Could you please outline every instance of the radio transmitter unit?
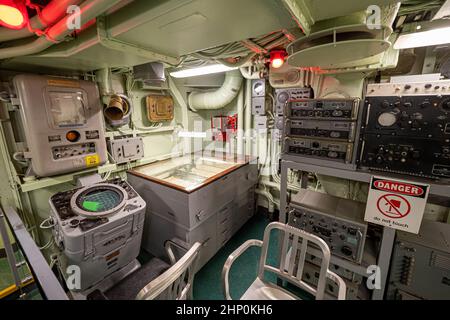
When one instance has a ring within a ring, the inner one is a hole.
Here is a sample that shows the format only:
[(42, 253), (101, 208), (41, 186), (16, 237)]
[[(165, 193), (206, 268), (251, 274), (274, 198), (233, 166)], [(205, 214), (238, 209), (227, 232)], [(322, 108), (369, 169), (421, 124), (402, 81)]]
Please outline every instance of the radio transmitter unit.
[(298, 87), (294, 88), (275, 89), (275, 114), (283, 114), (286, 103), (291, 100), (308, 99), (312, 98), (313, 93), (311, 88), (307, 87)]
[(372, 84), (368, 86), (365, 104), (365, 121), (362, 138), (360, 162), (361, 167), (376, 170), (434, 178), (450, 178), (450, 80), (444, 80), (427, 83), (393, 84)]
[(360, 98), (351, 98), (349, 99), (296, 99), (288, 101), (285, 106), (284, 119), (283, 136), (284, 146), (283, 151), (285, 155), (295, 156), (289, 160), (338, 167), (349, 169), (355, 169), (356, 155), (354, 151), (358, 142), (360, 118)]
[(347, 164), (351, 164), (353, 157), (353, 143), (349, 143), (338, 141), (309, 138), (286, 137), (284, 140), (284, 153), (289, 155), (319, 158), (325, 160), (330, 160)]
[(356, 122), (342, 121), (333, 121), (311, 120), (286, 120), (286, 135), (291, 136), (315, 137), (339, 140), (353, 142), (355, 138), (356, 126)]
[(332, 254), (359, 264), (362, 260), (367, 229), (367, 224), (363, 219), (365, 211), (365, 204), (352, 200), (339, 198), (334, 196), (307, 190), (300, 190), (297, 194), (293, 196), (289, 205), (288, 224), (316, 235), (322, 238), (328, 245)]
[(310, 119), (333, 120), (357, 120), (359, 112), (360, 99), (356, 98), (352, 99), (292, 99), (286, 104), (287, 110), (285, 111), (285, 115), (293, 119)]

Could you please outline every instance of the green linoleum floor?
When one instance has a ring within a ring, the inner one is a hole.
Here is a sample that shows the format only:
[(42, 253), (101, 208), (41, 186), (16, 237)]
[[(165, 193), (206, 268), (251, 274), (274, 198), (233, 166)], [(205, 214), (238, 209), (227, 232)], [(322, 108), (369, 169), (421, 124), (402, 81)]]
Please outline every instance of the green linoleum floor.
[[(219, 300), (224, 299), (222, 279), (221, 274), (224, 263), (230, 254), (243, 243), (247, 240), (252, 239), (258, 239), (262, 240), (265, 228), (270, 221), (267, 217), (262, 214), (258, 213), (243, 226), (229, 241), (195, 276), (194, 289), (194, 299), (199, 300)], [(254, 247), (245, 252), (233, 265), (230, 274), (230, 286), (231, 294), (234, 299), (240, 298), (256, 277), (261, 249)], [(277, 245), (276, 234), (270, 243), (268, 260), (271, 265), (277, 260), (275, 254)], [(275, 281), (275, 276), (269, 274), (270, 281)]]

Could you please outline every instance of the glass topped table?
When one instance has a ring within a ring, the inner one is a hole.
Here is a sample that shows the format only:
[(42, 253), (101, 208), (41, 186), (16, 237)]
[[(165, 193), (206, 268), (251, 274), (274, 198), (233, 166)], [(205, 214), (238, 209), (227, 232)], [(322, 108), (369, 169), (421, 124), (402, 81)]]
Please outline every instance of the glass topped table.
[(136, 175), (152, 181), (158, 182), (167, 186), (175, 188), (182, 191), (190, 193), (231, 172), (250, 162), (250, 158), (242, 156), (221, 154), (214, 154), (208, 155), (196, 153), (169, 159), (142, 166), (129, 171), (130, 174)]

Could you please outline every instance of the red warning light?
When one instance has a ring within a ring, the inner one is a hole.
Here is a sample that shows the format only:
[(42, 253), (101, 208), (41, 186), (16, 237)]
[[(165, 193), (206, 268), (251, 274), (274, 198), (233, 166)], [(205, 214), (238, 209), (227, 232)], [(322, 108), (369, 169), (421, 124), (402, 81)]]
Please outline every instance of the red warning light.
[(26, 7), (22, 0), (0, 0), (0, 25), (12, 29), (21, 29), (27, 25), (28, 21), (28, 15)]
[(280, 68), (284, 63), (286, 55), (286, 52), (283, 50), (274, 50), (270, 52), (270, 63), (272, 68)]

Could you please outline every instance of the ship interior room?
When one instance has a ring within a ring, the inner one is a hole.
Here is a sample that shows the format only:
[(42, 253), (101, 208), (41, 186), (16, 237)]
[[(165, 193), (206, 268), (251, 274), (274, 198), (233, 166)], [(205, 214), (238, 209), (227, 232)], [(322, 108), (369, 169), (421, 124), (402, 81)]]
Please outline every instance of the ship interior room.
[(450, 300), (450, 0), (0, 0), (0, 300), (154, 300)]

